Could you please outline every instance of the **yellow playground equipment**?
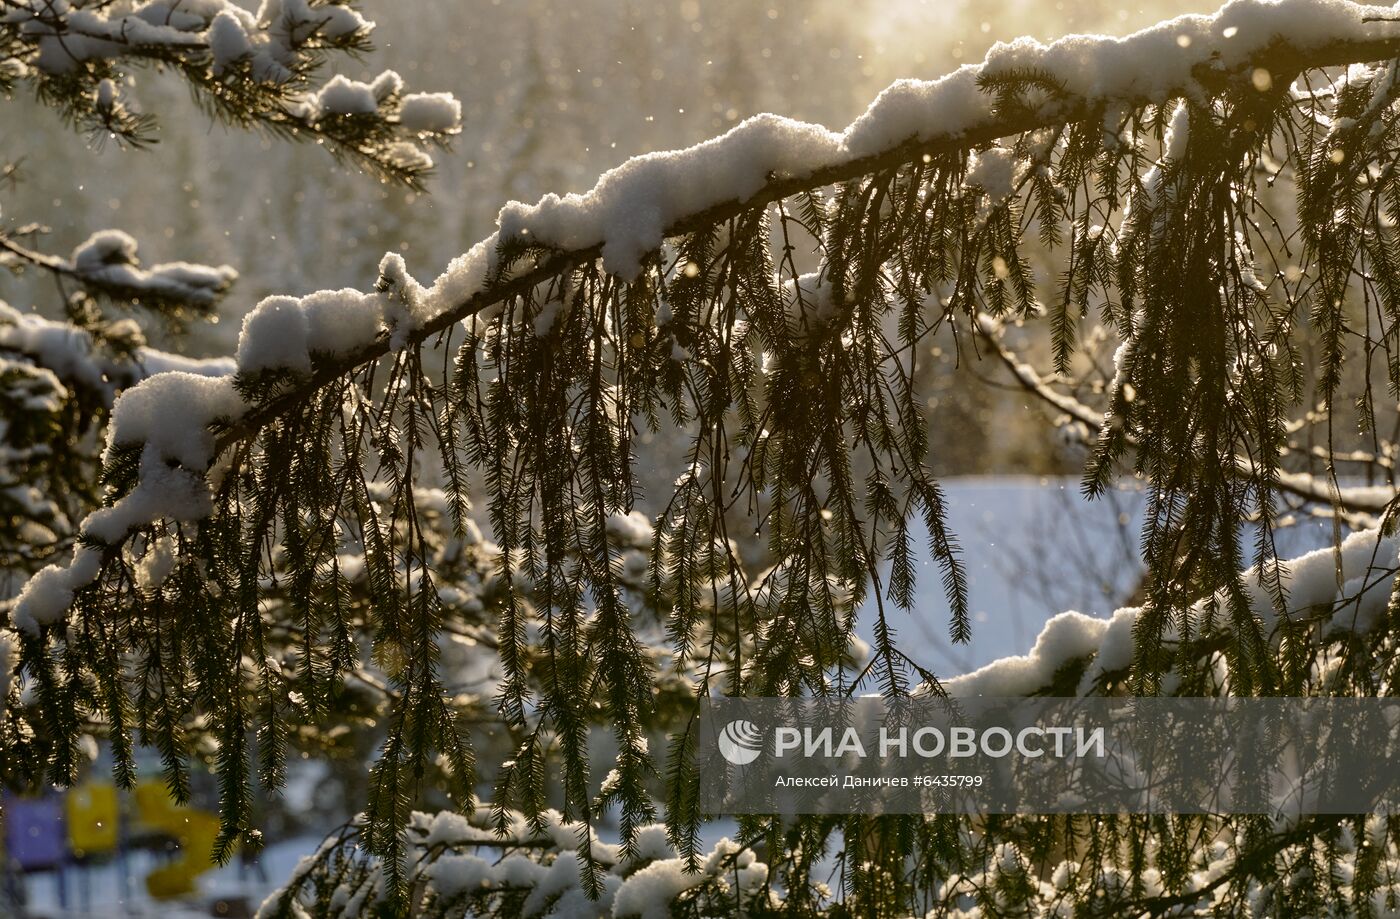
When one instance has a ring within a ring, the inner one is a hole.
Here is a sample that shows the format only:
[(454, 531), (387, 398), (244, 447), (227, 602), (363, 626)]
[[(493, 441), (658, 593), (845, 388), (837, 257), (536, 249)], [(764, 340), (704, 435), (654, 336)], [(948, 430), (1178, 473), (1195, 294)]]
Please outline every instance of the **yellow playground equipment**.
[(137, 782), (134, 791), (137, 821), (145, 829), (173, 837), (179, 845), (179, 857), (153, 871), (144, 879), (148, 892), (153, 899), (169, 899), (184, 896), (194, 891), (196, 877), (214, 866), (212, 855), (219, 828), (219, 818), (214, 814), (187, 806), (182, 808), (174, 803), (165, 784), (157, 779)]
[(70, 789), (65, 797), (65, 814), (71, 854), (78, 860), (104, 857), (115, 853), (119, 845), (120, 811), (117, 789), (111, 782), (89, 781)]

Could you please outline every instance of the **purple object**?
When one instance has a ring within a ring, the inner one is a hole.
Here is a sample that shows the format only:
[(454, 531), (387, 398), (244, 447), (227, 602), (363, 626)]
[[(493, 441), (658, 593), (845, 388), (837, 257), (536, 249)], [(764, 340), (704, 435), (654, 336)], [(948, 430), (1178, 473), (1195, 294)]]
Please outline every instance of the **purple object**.
[(62, 799), (54, 795), (37, 798), (6, 798), (5, 805), (6, 850), (10, 859), (24, 871), (46, 870), (61, 866), (68, 861), (68, 853)]

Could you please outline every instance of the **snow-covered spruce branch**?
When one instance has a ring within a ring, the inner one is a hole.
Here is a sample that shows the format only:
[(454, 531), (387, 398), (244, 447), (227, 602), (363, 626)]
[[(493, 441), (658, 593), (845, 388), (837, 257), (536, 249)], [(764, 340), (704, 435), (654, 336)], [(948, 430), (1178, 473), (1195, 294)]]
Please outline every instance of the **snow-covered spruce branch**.
[[(845, 916), (832, 887), (820, 883), (801, 893), (783, 885), (781, 867), (762, 862), (754, 852), (724, 839), (704, 855), (699, 871), (692, 871), (666, 846), (661, 826), (644, 827), (636, 855), (596, 842), (609, 861), (604, 894), (591, 901), (578, 886), (577, 828), (549, 813), (546, 831), (503, 840), (475, 826), (463, 834), (456, 828), (468, 822), (457, 814), (415, 814), (409, 830), (413, 915), (433, 919), (469, 915), (487, 917), (550, 917), (554, 919), (664, 919), (677, 915), (718, 919), (735, 915)], [(1075, 860), (1059, 861), (1047, 872), (1037, 865), (1031, 847), (1008, 840), (991, 846), (977, 868), (950, 874), (924, 897), (927, 910), (901, 912), (936, 919), (999, 919), (1006, 916), (1062, 915), (1087, 901), (1107, 915), (1215, 916), (1232, 907), (1231, 889), (1248, 888), (1251, 902), (1261, 908), (1279, 903), (1255, 878), (1278, 865), (1300, 880), (1310, 843), (1323, 837), (1333, 849), (1339, 878), (1332, 910), (1311, 915), (1346, 916), (1368, 904), (1379, 912), (1400, 890), (1400, 864), (1384, 817), (1357, 819), (1328, 815), (1271, 836), (1236, 858), (1239, 836), (1234, 830), (1210, 840), (1204, 827), (1184, 826), (1183, 834), (1197, 833), (1201, 842), (1183, 888), (1169, 888), (1166, 870), (1153, 866), (1137, 876), (1110, 870), (1087, 882)], [(348, 827), (298, 867), (285, 889), (263, 903), (258, 919), (305, 916), (350, 919), (386, 902), (382, 871), (356, 857), (354, 827)], [(1110, 817), (1093, 829), (1109, 834), (1126, 829), (1126, 821)]]
[[(909, 80), (893, 84), (843, 134), (773, 116), (757, 116), (722, 137), (689, 149), (641, 156), (602, 177), (590, 193), (562, 198), (551, 195), (532, 207), (513, 203), (500, 213), (501, 232), (475, 246), (436, 281), (408, 324), (338, 354), (323, 348), (309, 378), (274, 402), (253, 408), (219, 435), (218, 450), (251, 436), (311, 391), (407, 344), (417, 344), (580, 266), (602, 258), (605, 268), (623, 278), (634, 277), (663, 241), (710, 229), (774, 202), (938, 156), (1102, 113), (1105, 119), (1179, 95), (1216, 90), (1232, 80), (1252, 80), (1256, 70), (1284, 78), (1307, 70), (1385, 59), (1400, 51), (1400, 25), (1363, 24), (1372, 8), (1337, 0), (1305, 1), (1279, 5), (1238, 1), (1213, 17), (1187, 17), (1148, 31), (1136, 46), (1118, 40), (1077, 38), (1047, 47), (1028, 41), (993, 47), (985, 63), (932, 82)], [(1031, 109), (1020, 105), (989, 114), (983, 83), (1045, 68), (1056, 88)], [(500, 247), (533, 243), (543, 249), (528, 267), (503, 270), (497, 261)], [(1166, 68), (1159, 53), (1181, 36), (1189, 40)], [(1243, 35), (1225, 12), (1231, 10), (1254, 26)], [(1284, 17), (1294, 11), (1298, 20), (1291, 29)]]
[(31, 313), (24, 313), (0, 301), (0, 352), (29, 359), (34, 365), (51, 374), (62, 384), (89, 389), (110, 405), (118, 391), (158, 373), (176, 371), (212, 378), (226, 376), (234, 371), (235, 363), (229, 358), (191, 358), (149, 347), (142, 342), (138, 328), (133, 323), (118, 321), (97, 333), (69, 323), (50, 321)]
[[(499, 819), (484, 807), (468, 817), (456, 813), (414, 814), (406, 830), (408, 869), (412, 891), (411, 914), (419, 917), (488, 916), (615, 917), (619, 919), (668, 919), (674, 915), (719, 916), (762, 913), (782, 903), (770, 886), (767, 867), (752, 852), (725, 838), (704, 856), (698, 870), (691, 870), (669, 845), (664, 825), (641, 827), (631, 847), (604, 843), (583, 824), (569, 822), (551, 810), (537, 826), (518, 814), (509, 814), (504, 832), (498, 831)], [(314, 857), (304, 860), (285, 887), (266, 899), (258, 913), (259, 919), (302, 915), (358, 917), (391, 900), (382, 866), (364, 860), (356, 849), (356, 836), (364, 828), (358, 820), (326, 841)], [(605, 866), (601, 896), (589, 896), (580, 883), (580, 838), (590, 838), (591, 856)]]
[(460, 129), (461, 107), (448, 93), (406, 93), (400, 76), (388, 70), (368, 84), (335, 74), (316, 86), (314, 82), (330, 54), (368, 51), (372, 25), (344, 0), (264, 0), (255, 14), (228, 0), (123, 0), (3, 0), (0, 4), (0, 92), (10, 93), (16, 84), (27, 84), (75, 125), (100, 139), (109, 135), (136, 146), (153, 142), (154, 117), (136, 110), (128, 96), (133, 67), (166, 67), (184, 78), (210, 113), (237, 126), (261, 128), (281, 136), (319, 142), (334, 154), (381, 175), (417, 186), (433, 167), (426, 146), (443, 144)]
[[(772, 116), (759, 116), (717, 140), (688, 150), (643, 156), (606, 175), (590, 194), (559, 199), (551, 195), (532, 208), (513, 204), (501, 213), (502, 232), (476, 245), (447, 271), (394, 329), (362, 341), (310, 348), (314, 372), (278, 399), (228, 418), (217, 451), (250, 437), (321, 386), (408, 344), (420, 343), (578, 266), (612, 254), (610, 268), (622, 277), (635, 276), (644, 258), (665, 241), (715, 226), (772, 202), (953, 151), (975, 148), (1008, 136), (1082, 119), (1103, 109), (1110, 115), (1190, 92), (1209, 92), (1231, 79), (1248, 80), (1258, 70), (1277, 75), (1383, 59), (1400, 49), (1400, 26), (1383, 19), (1365, 26), (1372, 8), (1337, 0), (1281, 4), (1236, 3), (1227, 8), (1254, 26), (1242, 35), (1230, 16), (1187, 17), (1158, 28), (1136, 44), (1158, 49), (1184, 35), (1189, 40), (1167, 68), (1148, 49), (1113, 40), (1079, 38), (1043, 49), (1032, 42), (994, 48), (986, 63), (933, 82), (903, 81), (892, 86), (842, 135)], [(978, 82), (1044, 67), (1062, 84), (1033, 110), (1016, 109), (988, 116)], [(495, 260), (499, 246), (534, 241), (545, 250), (528, 269), (503, 271)], [(1102, 46), (1101, 55), (1076, 45), (1086, 40)]]
[[(1282, 563), (1290, 600), (1283, 611), (1277, 609), (1255, 570), (1246, 580), (1254, 585), (1248, 598), (1249, 609), (1263, 626), (1277, 666), (1297, 673), (1299, 681), (1283, 695), (1351, 695), (1368, 684), (1381, 696), (1400, 686), (1400, 672), (1389, 650), (1394, 643), (1394, 611), (1390, 606), (1396, 573), (1400, 568), (1400, 540), (1372, 530), (1351, 534), (1338, 549), (1325, 548)], [(1142, 608), (1126, 607), (1105, 618), (1069, 611), (1048, 620), (1028, 655), (1001, 659), (973, 672), (944, 681), (943, 687), (950, 695), (999, 697), (1081, 695), (1122, 692), (1133, 664), (1134, 628)], [(1229, 645), (1242, 637), (1231, 634), (1232, 623), (1217, 616), (1229, 599), (1217, 594), (1196, 604), (1197, 623), (1213, 622), (1215, 627), (1184, 635), (1170, 627), (1164, 637), (1166, 650), (1158, 661), (1166, 694), (1199, 695), (1231, 694), (1230, 670), (1235, 660)], [(1361, 675), (1345, 664), (1345, 645), (1358, 641), (1374, 646), (1366, 656), (1368, 671)], [(1317, 631), (1316, 640), (1298, 643), (1299, 629)], [(1306, 661), (1288, 660), (1289, 654), (1304, 654)]]
[[(9, 600), (18, 586), (11, 584), (72, 547), (77, 524), (100, 503), (98, 449), (115, 394), (155, 373), (174, 370), (205, 376), (225, 376), (237, 370), (232, 359), (195, 360), (147, 347), (141, 327), (130, 314), (133, 308), (143, 308), (178, 330), (188, 316), (210, 316), (237, 277), (233, 268), (181, 262), (141, 266), (134, 239), (117, 230), (95, 233), (66, 259), (38, 252), (0, 232), (0, 264), (18, 271), (31, 266), (55, 275), (70, 322), (53, 322), (0, 303), (0, 416), (0, 590), (0, 595)], [(127, 315), (108, 318), (97, 301), (109, 303)]]
[[(22, 579), (71, 549), (77, 524), (100, 503), (99, 448), (106, 420), (117, 392), (157, 372), (177, 370), (203, 376), (225, 376), (237, 370), (232, 359), (195, 360), (147, 347), (142, 329), (129, 312), (142, 307), (178, 330), (188, 316), (210, 316), (237, 277), (232, 268), (180, 262), (141, 266), (133, 238), (111, 229), (93, 235), (67, 259), (38, 252), (0, 232), (0, 263), (15, 270), (30, 266), (52, 273), (59, 282), (70, 322), (53, 322), (0, 303), (0, 435), (0, 597), (10, 600)], [(99, 307), (99, 299), (128, 314), (109, 319)]]
[(174, 315), (186, 310), (206, 315), (215, 308), (238, 277), (231, 265), (209, 266), (181, 262), (157, 264), (144, 269), (139, 261), (137, 243), (130, 235), (118, 230), (106, 230), (93, 234), (66, 259), (31, 249), (8, 234), (0, 232), (0, 253), (78, 284), (89, 294), (130, 306), (138, 306)]

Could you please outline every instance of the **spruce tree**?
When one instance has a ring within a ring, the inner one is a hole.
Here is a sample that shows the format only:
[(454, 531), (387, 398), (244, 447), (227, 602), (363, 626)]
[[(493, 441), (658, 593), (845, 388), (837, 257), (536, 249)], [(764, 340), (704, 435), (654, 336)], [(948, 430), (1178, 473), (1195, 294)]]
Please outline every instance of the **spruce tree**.
[[(363, 810), (264, 905), (264, 915), (1106, 915), (1380, 914), (1400, 899), (1400, 827), (1385, 815), (1309, 816), (1285, 825), (1250, 816), (821, 816), (741, 819), (739, 839), (701, 851), (695, 713), (699, 697), (977, 694), (1388, 695), (1395, 676), (1394, 402), (1400, 396), (1397, 97), (1400, 28), (1384, 10), (1333, 0), (1236, 1), (1213, 16), (1181, 18), (1128, 38), (997, 45), (984, 63), (933, 82), (896, 82), (844, 133), (763, 115), (702, 146), (634, 159), (602, 177), (592, 192), (502, 209), (498, 230), (423, 287), (389, 254), (372, 288), (266, 299), (247, 316), (231, 374), (160, 373), (123, 391), (107, 422), (99, 508), (74, 529), (71, 555), (36, 572), (8, 610), (18, 658), (0, 731), (7, 780), (72, 782), (84, 735), (111, 743), (119, 784), (132, 782), (134, 744), (157, 746), (178, 798), (196, 739), (213, 741), (221, 787), (219, 855), (258, 841), (251, 786), (278, 787), (289, 741), (344, 711), (350, 686), (367, 687), (381, 734)], [(1148, 489), (1142, 603), (1104, 620), (1058, 616), (1030, 657), (944, 681), (895, 635), (915, 596), (914, 520), (923, 522), (951, 609), (950, 638), (975, 641), (956, 536), (948, 527), (917, 381), (933, 335), (955, 333), (964, 359), (991, 358), (1090, 447), (1084, 489), (1093, 496), (1130, 474)], [(256, 20), (223, 4), (149, 3), (121, 18), (106, 5), (29, 0), (0, 20), (12, 81), (29, 82), (78, 126), (142, 144), (152, 128), (121, 96), (116, 70), (149, 63), (177, 70), (221, 118), (317, 141), (393, 179), (419, 182), (427, 161), (402, 145), (456, 129), (445, 99), (403, 95), (396, 79), (306, 89), (325, 52), (361, 48), (363, 22), (343, 4), (268, 2)], [(686, 459), (654, 520), (637, 519), (634, 450), (645, 429), (684, 437)], [(127, 239), (94, 237), (97, 255), (42, 264), (116, 300), (162, 296), (123, 287), (138, 271)], [(1334, 553), (1280, 559), (1273, 535), (1300, 512), (1336, 520)], [(491, 698), (457, 691), (445, 650), (456, 635), (499, 665)], [(1016, 325), (1046, 329), (1051, 367), (1037, 370), (1018, 351)], [(762, 533), (774, 565), (751, 571), (735, 543), (742, 530)], [(227, 271), (183, 269), (211, 302), (232, 280)], [(856, 609), (873, 610), (873, 645), (855, 642)], [(612, 734), (611, 763), (592, 755), (597, 732)], [(595, 831), (605, 812), (618, 815), (616, 844)], [(473, 523), (472, 481), (492, 541)], [(1053, 274), (1032, 269), (1038, 251), (1054, 255)], [(39, 464), (45, 480), (85, 474)], [(417, 810), (436, 796), (451, 805), (434, 816)]]

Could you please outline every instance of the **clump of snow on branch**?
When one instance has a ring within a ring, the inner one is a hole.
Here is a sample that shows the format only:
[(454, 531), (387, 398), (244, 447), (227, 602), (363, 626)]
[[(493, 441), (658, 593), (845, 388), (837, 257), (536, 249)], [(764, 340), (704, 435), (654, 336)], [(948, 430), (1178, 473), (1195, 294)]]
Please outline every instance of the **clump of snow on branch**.
[(213, 58), (215, 76), (221, 76), (235, 64), (252, 57), (253, 47), (246, 25), (236, 14), (228, 10), (221, 10), (210, 22), (208, 33), (210, 52)]
[(227, 377), (209, 377), (173, 372), (155, 375), (143, 384), (127, 390), (117, 399), (112, 415), (105, 459), (110, 460), (114, 451), (126, 446), (138, 446), (155, 459), (173, 461), (190, 469), (201, 469), (212, 460), (214, 438), (208, 427), (215, 419), (237, 416), (243, 404)]
[[(1143, 176), (1141, 193), (1131, 196), (1123, 215), (1123, 240), (1119, 242), (1120, 247), (1135, 233), (1149, 233), (1165, 225), (1173, 201), (1163, 199), (1162, 184), (1165, 168), (1180, 161), (1185, 156), (1190, 134), (1189, 106), (1183, 101), (1174, 109), (1164, 136), (1162, 156)], [(1121, 353), (1116, 359), (1116, 366), (1122, 367)]]
[(380, 264), (381, 290), (366, 294), (356, 290), (319, 291), (302, 298), (276, 296), (265, 299), (245, 317), (237, 351), (238, 371), (247, 374), (267, 370), (288, 370), (303, 374), (311, 373), (313, 356), (331, 358), (347, 356), (374, 342), (381, 333), (392, 334), (402, 348), (410, 334), (420, 328), (427, 317), (422, 308), (423, 289), (408, 275), (401, 258), (391, 254)]
[(380, 331), (384, 314), (382, 296), (348, 289), (336, 291), (320, 291), (301, 299), (279, 296), (266, 299), (245, 317), (237, 355), (238, 366), (244, 374), (276, 368), (310, 373), (312, 352), (332, 356), (344, 354), (373, 340)]
[(340, 115), (374, 114), (378, 109), (378, 101), (370, 84), (351, 80), (341, 75), (336, 75), (319, 90), (315, 97), (315, 107), (319, 116)]
[[(214, 440), (208, 426), (220, 418), (236, 417), (244, 407), (230, 377), (211, 377), (183, 372), (160, 373), (123, 392), (113, 408), (104, 460), (123, 447), (140, 449), (138, 486), (113, 505), (91, 513), (82, 524), (81, 534), (88, 541), (114, 546), (136, 527), (164, 518), (189, 522), (207, 516), (211, 509), (210, 485), (203, 474), (213, 457)], [(40, 625), (60, 620), (72, 602), (74, 592), (92, 582), (101, 571), (102, 551), (89, 544), (79, 544), (68, 566), (49, 565), (37, 573), (25, 586), (14, 606), (13, 621), (20, 630), (35, 632)]]
[(1014, 191), (1018, 175), (1019, 163), (1013, 151), (1002, 147), (993, 147), (986, 150), (973, 153), (969, 158), (965, 179), (967, 183), (981, 188), (994, 204), (999, 204), (1011, 196)]
[(87, 285), (110, 289), (135, 298), (150, 296), (201, 306), (211, 305), (223, 295), (238, 277), (237, 271), (228, 265), (210, 266), (181, 262), (159, 264), (143, 269), (137, 256), (137, 242), (128, 234), (120, 230), (111, 229), (96, 232), (74, 250), (71, 260), (72, 272)]
[(985, 224), (993, 210), (1012, 197), (1028, 165), (1020, 161), (1012, 150), (998, 146), (970, 154), (964, 180), (966, 184), (981, 190), (984, 196), (978, 204), (978, 222)]
[(405, 128), (418, 133), (437, 133), (450, 131), (460, 124), (462, 115), (461, 103), (449, 93), (415, 93), (404, 96), (399, 108), (398, 116), (400, 122)]

